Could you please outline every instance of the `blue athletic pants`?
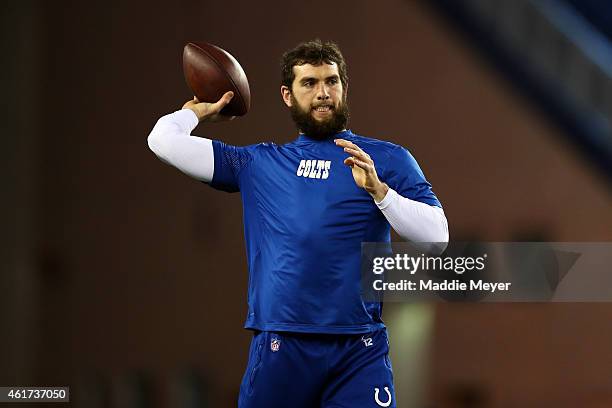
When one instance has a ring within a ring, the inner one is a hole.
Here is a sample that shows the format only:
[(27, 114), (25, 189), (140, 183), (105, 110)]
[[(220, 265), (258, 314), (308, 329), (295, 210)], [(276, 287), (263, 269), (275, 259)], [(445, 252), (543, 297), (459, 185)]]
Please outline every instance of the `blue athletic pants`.
[(389, 344), (386, 330), (382, 329), (372, 333), (353, 335), (328, 335), (278, 332), (255, 332), (250, 347), (248, 365), (241, 384), (238, 408), (361, 408), (396, 407), (392, 370), (389, 358)]

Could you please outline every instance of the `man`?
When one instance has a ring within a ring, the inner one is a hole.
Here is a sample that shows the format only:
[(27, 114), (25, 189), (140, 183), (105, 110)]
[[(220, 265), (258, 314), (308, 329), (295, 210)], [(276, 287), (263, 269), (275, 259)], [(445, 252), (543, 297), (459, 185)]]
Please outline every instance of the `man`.
[(186, 103), (181, 110), (161, 118), (148, 137), (149, 146), (159, 158), (216, 189), (241, 192), (244, 209), (245, 235), (249, 268), (248, 311), (245, 327), (254, 331), (247, 368), (240, 388), (239, 407), (305, 407), (396, 407), (386, 330), (381, 318), (382, 304), (363, 302), (360, 293), (360, 251), (362, 242), (389, 242), (391, 225), (404, 239), (416, 242), (439, 242), (443, 248), (448, 240), (447, 223), (439, 202), (414, 159), (405, 148), (390, 143), (359, 136), (346, 129), (349, 114), (347, 102), (348, 75), (344, 58), (335, 44), (316, 40), (301, 44), (283, 55), (281, 96), (300, 132), (296, 140), (283, 145), (268, 143), (239, 147), (189, 135), (198, 123), (231, 119), (218, 113), (234, 96), (229, 91), (216, 104), (200, 103), (195, 99)]

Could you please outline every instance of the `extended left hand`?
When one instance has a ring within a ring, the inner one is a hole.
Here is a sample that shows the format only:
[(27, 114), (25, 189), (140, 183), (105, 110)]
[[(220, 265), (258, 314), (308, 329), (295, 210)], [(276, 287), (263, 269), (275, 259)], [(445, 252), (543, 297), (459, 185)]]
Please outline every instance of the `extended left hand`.
[(384, 183), (379, 180), (373, 161), (370, 156), (357, 145), (345, 139), (335, 139), (335, 144), (344, 148), (345, 152), (351, 155), (344, 160), (344, 164), (351, 167), (353, 176), (356, 184), (360, 187), (364, 189), (373, 197), (376, 202), (380, 202), (385, 196), (389, 187)]

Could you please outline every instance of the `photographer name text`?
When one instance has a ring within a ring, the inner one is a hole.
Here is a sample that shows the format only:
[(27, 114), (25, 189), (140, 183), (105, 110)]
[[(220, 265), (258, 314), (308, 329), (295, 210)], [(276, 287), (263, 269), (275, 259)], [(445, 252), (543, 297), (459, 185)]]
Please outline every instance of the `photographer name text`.
[(373, 283), (374, 290), (379, 291), (468, 291), (484, 291), (493, 293), (497, 291), (509, 291), (512, 282), (488, 282), (481, 280), (469, 280), (469, 282), (463, 282), (458, 280), (444, 281), (439, 282), (434, 280), (422, 280), (417, 282), (406, 280), (402, 280), (398, 282), (385, 282), (382, 280), (375, 280)]

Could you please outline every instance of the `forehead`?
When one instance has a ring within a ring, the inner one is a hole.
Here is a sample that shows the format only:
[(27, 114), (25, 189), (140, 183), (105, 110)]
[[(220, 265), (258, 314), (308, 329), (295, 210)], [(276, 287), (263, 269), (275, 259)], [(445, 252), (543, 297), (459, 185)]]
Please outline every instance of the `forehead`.
[(318, 65), (313, 65), (308, 63), (306, 64), (293, 66), (293, 71), (295, 75), (295, 80), (299, 81), (301, 79), (307, 77), (322, 78), (326, 78), (334, 75), (339, 76), (338, 67), (336, 63), (329, 64), (325, 63)]

